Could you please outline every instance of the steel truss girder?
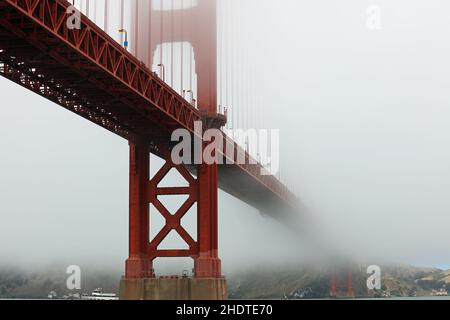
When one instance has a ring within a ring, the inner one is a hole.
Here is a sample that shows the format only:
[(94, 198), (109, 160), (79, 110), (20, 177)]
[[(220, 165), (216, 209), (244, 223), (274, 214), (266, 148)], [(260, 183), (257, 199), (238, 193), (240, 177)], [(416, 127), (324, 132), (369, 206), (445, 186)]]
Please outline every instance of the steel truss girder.
[[(5, 68), (2, 75), (97, 124), (129, 140), (145, 137), (149, 140), (151, 145), (164, 144), (166, 148), (171, 148), (170, 135), (174, 129), (185, 128), (193, 133), (193, 123), (202, 119), (201, 114), (171, 88), (85, 16), (81, 15), (81, 30), (69, 30), (65, 22), (68, 16), (66, 10), (70, 3), (64, 0), (0, 0), (0, 49), (6, 48)], [(296, 203), (297, 198), (273, 176), (266, 176), (261, 174), (263, 168), (261, 164), (250, 164), (250, 155), (233, 141), (224, 135), (224, 146), (233, 145), (235, 150), (231, 156), (224, 152), (219, 152), (219, 156), (232, 161), (232, 166), (219, 166), (219, 172), (227, 172), (232, 170), (242, 177), (248, 190), (251, 186), (261, 194), (248, 197), (248, 193), (237, 189), (245, 184), (220, 178), (219, 183), (220, 187), (256, 207), (262, 199), (270, 198), (282, 204)], [(19, 75), (20, 70), (29, 70), (34, 69), (33, 73), (44, 78), (33, 78), (26, 72)], [(237, 163), (238, 154), (245, 154), (246, 164)], [(10, 61), (9, 50), (16, 51), (15, 61)], [(3, 34), (14, 35), (12, 42), (4, 40)], [(23, 50), (29, 43), (33, 57)], [(77, 93), (77, 102), (72, 93)], [(98, 89), (92, 91), (89, 86)], [(68, 91), (73, 96), (67, 97)]]

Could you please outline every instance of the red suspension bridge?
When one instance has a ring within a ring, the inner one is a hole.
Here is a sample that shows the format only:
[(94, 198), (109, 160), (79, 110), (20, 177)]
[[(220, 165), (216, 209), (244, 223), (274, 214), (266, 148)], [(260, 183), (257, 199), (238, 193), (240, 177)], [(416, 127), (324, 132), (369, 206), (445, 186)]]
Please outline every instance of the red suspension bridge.
[[(63, 0), (0, 0), (0, 75), (128, 140), (130, 148), (129, 231), (129, 256), (121, 286), (121, 298), (151, 299), (174, 298), (197, 299), (221, 299), (227, 296), (218, 250), (218, 187), (254, 207), (281, 219), (295, 211), (296, 197), (275, 175), (265, 175), (268, 159), (261, 159), (257, 149), (252, 155), (248, 143), (238, 143), (221, 131), (224, 149), (216, 149), (216, 156), (231, 164), (175, 165), (169, 155), (174, 145), (171, 136), (174, 130), (182, 128), (201, 139), (195, 129), (195, 122), (202, 122), (204, 129), (215, 128), (223, 129), (257, 126), (261, 124), (258, 96), (250, 78), (251, 60), (238, 52), (232, 41), (240, 37), (239, 27), (232, 14), (234, 1), (204, 0), (67, 1)], [(194, 261), (194, 278), (157, 279), (153, 267), (153, 260), (160, 257), (191, 257)], [(193, 204), (197, 204), (197, 231), (196, 240), (182, 227), (181, 220)], [(173, 230), (187, 243), (188, 249), (164, 250), (158, 247)], [(154, 237), (150, 238), (149, 203), (165, 218), (165, 225)], [(173, 215), (160, 200), (160, 195), (186, 195), (187, 199)], [(159, 187), (160, 182), (174, 168), (187, 181), (187, 186)], [(160, 157), (166, 162), (152, 178), (149, 173), (150, 152)], [(208, 145), (219, 141), (203, 141), (203, 148)], [(238, 161), (242, 156), (246, 162)]]

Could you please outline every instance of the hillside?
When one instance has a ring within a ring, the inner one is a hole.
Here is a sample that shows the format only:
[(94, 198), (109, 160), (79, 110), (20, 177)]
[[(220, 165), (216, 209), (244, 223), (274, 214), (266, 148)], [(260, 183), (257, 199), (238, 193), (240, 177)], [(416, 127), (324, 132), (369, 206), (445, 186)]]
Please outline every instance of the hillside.
[[(267, 269), (261, 267), (232, 274), (227, 276), (230, 298), (237, 299), (260, 299), (305, 298), (329, 298), (330, 284), (330, 267), (282, 267)], [(0, 298), (23, 298), (27, 299), (46, 298), (50, 291), (55, 291), (59, 298), (70, 292), (66, 289), (66, 275), (63, 268), (50, 268), (43, 271), (27, 272), (17, 268), (10, 268), (2, 267), (0, 271)], [(423, 296), (430, 295), (431, 290), (446, 287), (450, 292), (450, 270), (441, 270), (434, 268), (419, 268), (403, 265), (382, 266), (382, 290), (389, 293), (393, 296)], [(83, 273), (82, 282), (83, 293), (91, 293), (95, 288), (102, 287), (105, 291), (118, 293), (118, 286), (121, 275), (118, 271), (96, 270), (89, 269), (89, 273)], [(373, 296), (374, 292), (368, 293), (366, 285), (367, 275), (363, 266), (353, 266), (352, 270), (353, 278), (353, 289), (356, 297), (366, 297)], [(338, 282), (338, 288), (344, 295), (346, 281), (345, 275)]]
[[(330, 286), (330, 268), (311, 268), (280, 268), (276, 270), (257, 269), (243, 273), (237, 274), (229, 278), (230, 297), (238, 299), (277, 299), (285, 297), (292, 299), (297, 292), (297, 297), (302, 296), (306, 298), (325, 298), (329, 296)], [(382, 274), (382, 291), (387, 292), (393, 297), (422, 296), (430, 296), (431, 290), (445, 288), (450, 291), (450, 271), (445, 271), (434, 268), (419, 268), (403, 265), (381, 266)], [(372, 297), (380, 296), (382, 292), (368, 292), (366, 282), (368, 276), (364, 266), (351, 267), (353, 279), (353, 289), (355, 297)], [(346, 295), (346, 276), (344, 271), (338, 283), (339, 294)]]

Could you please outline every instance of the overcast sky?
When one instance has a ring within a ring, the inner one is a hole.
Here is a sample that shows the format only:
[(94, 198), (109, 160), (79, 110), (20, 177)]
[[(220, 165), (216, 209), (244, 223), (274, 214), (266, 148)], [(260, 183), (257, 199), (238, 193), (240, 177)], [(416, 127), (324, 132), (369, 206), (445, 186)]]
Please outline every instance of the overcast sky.
[[(244, 0), (239, 15), (247, 18), (241, 26), (252, 35), (245, 47), (254, 67), (254, 87), (260, 88), (262, 101), (259, 112), (266, 127), (281, 129), (281, 150), (282, 174), (294, 188), (319, 226), (318, 236), (373, 264), (384, 259), (426, 266), (450, 267), (450, 57), (450, 3), (445, 0), (276, 0)], [(0, 133), (0, 263), (43, 264), (64, 260), (71, 264), (89, 262), (121, 268), (127, 255), (128, 213), (128, 146), (126, 141), (47, 101), (1, 78)], [(220, 254), (226, 271), (251, 265), (259, 261), (269, 262), (303, 255), (304, 249), (279, 226), (268, 219), (261, 218), (256, 211), (225, 194), (220, 193)], [(381, 30), (367, 28), (367, 10), (372, 4), (380, 8)]]

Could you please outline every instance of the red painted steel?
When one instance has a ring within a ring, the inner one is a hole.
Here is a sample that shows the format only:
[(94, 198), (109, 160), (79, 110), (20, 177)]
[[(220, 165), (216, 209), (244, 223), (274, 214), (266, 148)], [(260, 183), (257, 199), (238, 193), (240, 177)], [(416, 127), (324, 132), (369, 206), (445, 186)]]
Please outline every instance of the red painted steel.
[[(161, 11), (163, 24), (162, 29), (167, 28), (164, 23), (171, 23), (171, 36), (159, 39), (160, 43), (156, 42), (157, 36), (151, 36), (152, 42), (151, 47), (155, 50), (157, 45), (165, 42), (188, 41), (193, 46), (198, 82), (198, 108), (206, 126), (211, 119), (218, 118), (217, 109), (217, 37), (216, 14), (216, 0), (199, 0), (197, 5), (189, 9), (185, 9), (166, 11)], [(198, 255), (195, 259), (194, 268), (196, 277), (205, 278), (216, 278), (221, 277), (221, 262), (218, 255), (218, 164), (210, 165), (202, 164), (197, 167), (198, 191), (199, 196), (197, 217), (198, 221)], [(153, 19), (156, 11), (152, 11)]]
[[(157, 257), (186, 256), (194, 258), (195, 272), (196, 277), (221, 277), (221, 271), (217, 238), (218, 230), (217, 203), (218, 186), (259, 209), (272, 205), (291, 207), (297, 200), (275, 177), (262, 175), (263, 167), (259, 164), (250, 164), (250, 155), (224, 134), (224, 146), (235, 146), (233, 154), (219, 152), (218, 156), (231, 160), (234, 165), (202, 165), (189, 167), (190, 171), (196, 174), (195, 180), (184, 166), (173, 166), (169, 154), (172, 144), (170, 137), (174, 129), (185, 128), (194, 135), (194, 121), (205, 121), (205, 115), (210, 116), (216, 113), (217, 98), (216, 41), (215, 1), (200, 0), (198, 8), (184, 13), (184, 25), (190, 25), (189, 34), (195, 50), (199, 79), (199, 111), (195, 108), (91, 21), (82, 14), (81, 30), (67, 28), (66, 22), (68, 17), (67, 8), (70, 4), (62, 0), (0, 0), (0, 74), (5, 77), (130, 141), (130, 256), (126, 263), (126, 275), (131, 278), (152, 277), (152, 261)], [(196, 201), (198, 209), (198, 228), (197, 243), (181, 226), (179, 221)], [(149, 203), (153, 204), (166, 220), (165, 228), (149, 243)], [(175, 168), (189, 181), (189, 187), (158, 188), (158, 183), (167, 173), (169, 168)], [(189, 198), (175, 215), (170, 215), (158, 199), (159, 195), (188, 194)], [(175, 230), (188, 244), (189, 250), (159, 250), (158, 246), (171, 230)], [(151, 151), (166, 160), (166, 164), (153, 179), (149, 180), (149, 155)], [(242, 153), (246, 157), (246, 165), (236, 162)], [(176, 17), (179, 12), (175, 11), (169, 14)]]
[(221, 263), (218, 257), (218, 174), (217, 165), (198, 165), (199, 194), (198, 213), (199, 256), (195, 261), (195, 273), (196, 277), (209, 278), (221, 277)]
[[(221, 277), (221, 263), (218, 257), (217, 242), (218, 225), (217, 220), (217, 169), (212, 166), (199, 166), (196, 179), (183, 165), (174, 165), (168, 152), (164, 156), (166, 162), (150, 180), (149, 173), (149, 147), (144, 141), (130, 144), (130, 211), (129, 234), (129, 249), (130, 255), (126, 262), (126, 278), (142, 278), (155, 277), (152, 266), (154, 259), (161, 257), (190, 257), (194, 259), (194, 271), (196, 277), (209, 278), (216, 278)], [(181, 226), (181, 220), (196, 202), (198, 210), (197, 215), (197, 241)], [(163, 217), (166, 222), (161, 230), (149, 241), (149, 206), (150, 202)], [(189, 247), (188, 249), (176, 249), (166, 250), (158, 248), (172, 230), (176, 231)], [(172, 169), (176, 169), (188, 183), (188, 187), (159, 187), (161, 182)], [(173, 215), (166, 207), (159, 198), (162, 195), (188, 195), (188, 197)]]
[[(68, 30), (65, 22), (68, 2), (63, 0), (0, 0), (0, 46), (4, 51), (0, 53), (1, 63), (0, 74), (25, 87), (111, 131), (127, 139), (145, 136), (149, 138), (152, 152), (158, 153), (157, 145), (162, 143), (170, 149), (170, 134), (177, 128), (185, 128), (194, 133), (193, 122), (202, 120), (202, 115), (184, 99), (86, 17), (82, 15), (82, 30)], [(251, 158), (249, 154), (228, 137), (224, 136), (224, 145), (233, 144), (235, 152), (231, 159), (228, 155), (223, 156), (232, 161), (233, 165), (219, 167), (219, 177), (226, 176), (231, 172), (244, 177), (245, 184), (251, 184), (262, 197), (250, 197), (238, 190), (243, 181), (236, 183), (219, 178), (220, 187), (257, 208), (261, 198), (286, 204), (294, 203), (298, 200), (277, 178), (260, 174), (264, 169), (261, 164), (238, 164), (237, 154), (244, 154), (247, 160)]]
[(339, 283), (338, 280), (342, 280), (342, 272), (339, 272), (339, 276), (338, 277), (338, 272), (334, 271), (331, 274), (330, 295), (330, 297), (339, 297), (342, 293), (342, 288), (345, 284), (345, 296), (348, 297), (352, 297), (354, 296), (352, 275), (352, 271), (348, 270), (345, 275), (346, 276), (345, 283), (346, 284)]
[(151, 57), (159, 44), (185, 41), (191, 43), (194, 53), (196, 72), (198, 80), (198, 103), (200, 108), (211, 114), (217, 114), (217, 28), (216, 13), (217, 9), (215, 0), (198, 0), (197, 5), (189, 8), (182, 9), (158, 11), (152, 10), (151, 21), (161, 25), (161, 30), (170, 30), (171, 32), (160, 33), (160, 30), (153, 28), (150, 36), (151, 46)]
[[(171, 159), (170, 154), (166, 154), (165, 158), (166, 162), (150, 181), (148, 189), (148, 202), (154, 206), (164, 218), (166, 222), (163, 227), (150, 243), (148, 249), (149, 256), (152, 260), (157, 257), (186, 256), (195, 257), (198, 253), (198, 246), (191, 236), (181, 225), (181, 220), (184, 216), (198, 200), (198, 182), (184, 166), (180, 165), (174, 165)], [(161, 250), (157, 248), (172, 230), (175, 230), (188, 246), (189, 250)], [(188, 184), (188, 187), (159, 187), (158, 185), (171, 170), (175, 168)], [(177, 211), (173, 214), (165, 207), (158, 197), (162, 195), (187, 195), (187, 198)]]
[(144, 140), (130, 145), (130, 172), (129, 205), (129, 257), (126, 262), (126, 278), (147, 278), (153, 276), (151, 259), (148, 254), (147, 245), (149, 237), (149, 217), (148, 194), (149, 158), (150, 151), (148, 145)]

